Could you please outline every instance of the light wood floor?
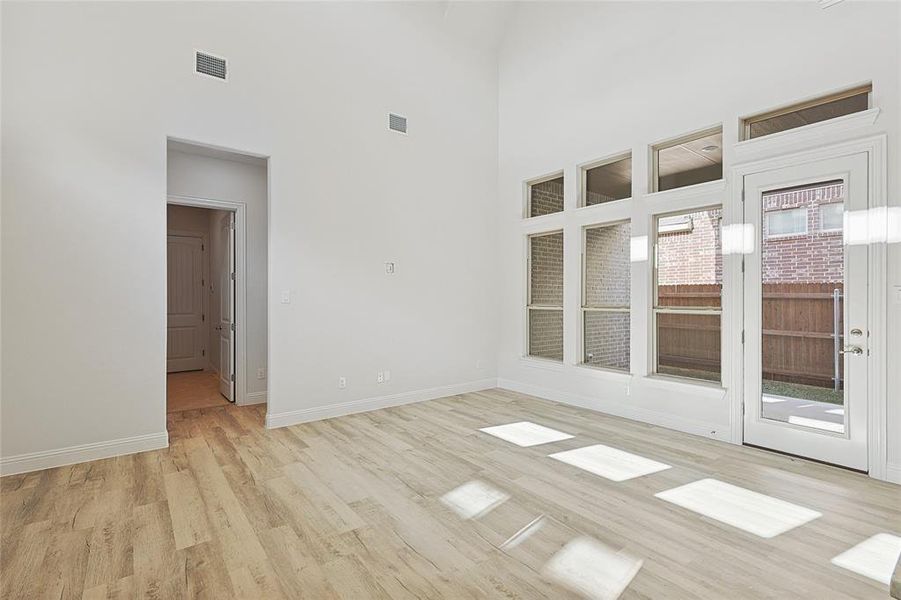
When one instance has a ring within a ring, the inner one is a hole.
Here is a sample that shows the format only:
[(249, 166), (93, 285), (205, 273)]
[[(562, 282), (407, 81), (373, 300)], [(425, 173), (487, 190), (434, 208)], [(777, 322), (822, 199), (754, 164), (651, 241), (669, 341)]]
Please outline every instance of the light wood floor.
[[(752, 449), (728, 445), (496, 389), (276, 430), (263, 429), (264, 406), (224, 407), (169, 414), (169, 449), (1, 478), (0, 485), (2, 528), (2, 598), (473, 598), (571, 598), (570, 593), (542, 578), (542, 565), (567, 540), (584, 534), (645, 561), (622, 598), (886, 598), (888, 587), (829, 564), (831, 558), (878, 532), (901, 532), (901, 487), (876, 482), (858, 474)], [(706, 477), (712, 477), (822, 512), (824, 516), (772, 539), (763, 539), (664, 502), (654, 493)], [(549, 453), (601, 443), (673, 465), (670, 469), (618, 484), (547, 458)], [(441, 502), (442, 495), (474, 479), (506, 492), (511, 498), (481, 517), (465, 521)], [(482, 433), (478, 428), (526, 420), (573, 434), (574, 439), (522, 448)], [(542, 514), (549, 525), (515, 548), (500, 549), (505, 540)]]
[(219, 392), (219, 375), (212, 371), (189, 371), (167, 374), (167, 412), (171, 413), (180, 411), (230, 405), (229, 401)]

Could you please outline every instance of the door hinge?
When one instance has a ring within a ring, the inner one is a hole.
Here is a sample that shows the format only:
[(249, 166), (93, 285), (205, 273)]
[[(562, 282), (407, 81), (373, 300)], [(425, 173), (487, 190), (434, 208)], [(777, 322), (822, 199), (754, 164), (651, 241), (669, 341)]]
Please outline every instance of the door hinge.
[(231, 272), (230, 275), (230, 279), (234, 281), (235, 279), (236, 281), (236, 274), (235, 272)]
[(235, 382), (236, 378), (234, 373), (233, 372), (230, 376), (230, 380), (233, 382)]
[(744, 203), (745, 201), (745, 190), (743, 187), (741, 195), (741, 202)]
[(202, 349), (202, 356), (205, 356), (205, 349)]
[(205, 250), (205, 246), (206, 245), (202, 244), (201, 249), (203, 251)]
[(745, 414), (745, 404), (746, 403), (742, 402), (741, 407), (742, 416), (746, 415)]
[(742, 257), (741, 266), (741, 271), (743, 275), (745, 272), (745, 259), (746, 258)]
[(742, 330), (741, 335), (741, 343), (744, 344), (745, 342), (745, 332), (746, 331)]
[(205, 322), (205, 314), (202, 314), (202, 322)]
[(236, 327), (235, 323), (231, 323), (230, 326), (231, 331), (236, 331)]

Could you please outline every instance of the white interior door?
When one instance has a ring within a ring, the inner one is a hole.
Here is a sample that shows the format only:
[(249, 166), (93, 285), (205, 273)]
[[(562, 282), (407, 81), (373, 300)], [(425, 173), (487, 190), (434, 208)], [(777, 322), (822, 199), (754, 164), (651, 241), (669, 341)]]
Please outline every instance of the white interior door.
[(868, 259), (867, 239), (868, 165), (866, 154), (857, 154), (752, 174), (744, 178), (744, 222), (754, 228), (756, 242), (753, 251), (744, 258), (744, 332), (745, 336), (744, 377), (744, 442), (865, 471), (868, 467), (867, 433), (869, 333), (867, 329)]
[(220, 269), (220, 321), (218, 325), (219, 335), (219, 357), (220, 393), (231, 402), (235, 402), (235, 367), (234, 344), (236, 329), (234, 317), (235, 295), (235, 236), (234, 213), (230, 212), (225, 220), (226, 230), (224, 237), (226, 244), (225, 253), (226, 261), (225, 268)]
[(167, 238), (167, 372), (173, 372), (203, 369), (205, 365), (203, 325), (203, 245), (202, 238), (169, 234)]

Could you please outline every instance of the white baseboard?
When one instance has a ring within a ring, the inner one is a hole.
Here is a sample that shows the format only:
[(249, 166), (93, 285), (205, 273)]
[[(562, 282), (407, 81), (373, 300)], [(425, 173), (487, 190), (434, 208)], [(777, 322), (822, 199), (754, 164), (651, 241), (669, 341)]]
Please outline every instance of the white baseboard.
[(601, 399), (542, 387), (507, 379), (499, 378), (497, 387), (587, 409), (704, 437), (730, 442), (730, 432), (728, 424), (718, 424), (686, 419), (670, 414)]
[(266, 428), (275, 428), (381, 409), (396, 406), (440, 398), (460, 394), (490, 389), (497, 387), (497, 380), (493, 378), (463, 383), (359, 400), (274, 414), (268, 413), (266, 417)]
[(246, 395), (246, 399), (243, 405), (249, 405), (267, 403), (267, 391), (262, 391), (260, 392), (248, 392)]
[(886, 467), (885, 476), (885, 480), (894, 483), (901, 484), (901, 465), (897, 464), (887, 463)]
[(28, 472), (140, 452), (159, 449), (168, 447), (168, 432), (164, 432), (68, 447), (58, 449), (4, 457), (0, 461), (0, 475), (9, 475)]

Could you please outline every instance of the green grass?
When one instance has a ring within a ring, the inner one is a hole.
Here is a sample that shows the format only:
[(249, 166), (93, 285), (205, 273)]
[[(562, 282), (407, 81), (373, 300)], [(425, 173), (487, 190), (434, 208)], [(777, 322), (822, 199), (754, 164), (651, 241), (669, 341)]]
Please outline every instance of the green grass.
[(769, 380), (763, 380), (762, 390), (764, 394), (806, 400), (810, 400), (824, 402), (837, 405), (843, 405), (844, 401), (843, 391), (836, 392), (831, 388), (826, 388), (808, 385)]

